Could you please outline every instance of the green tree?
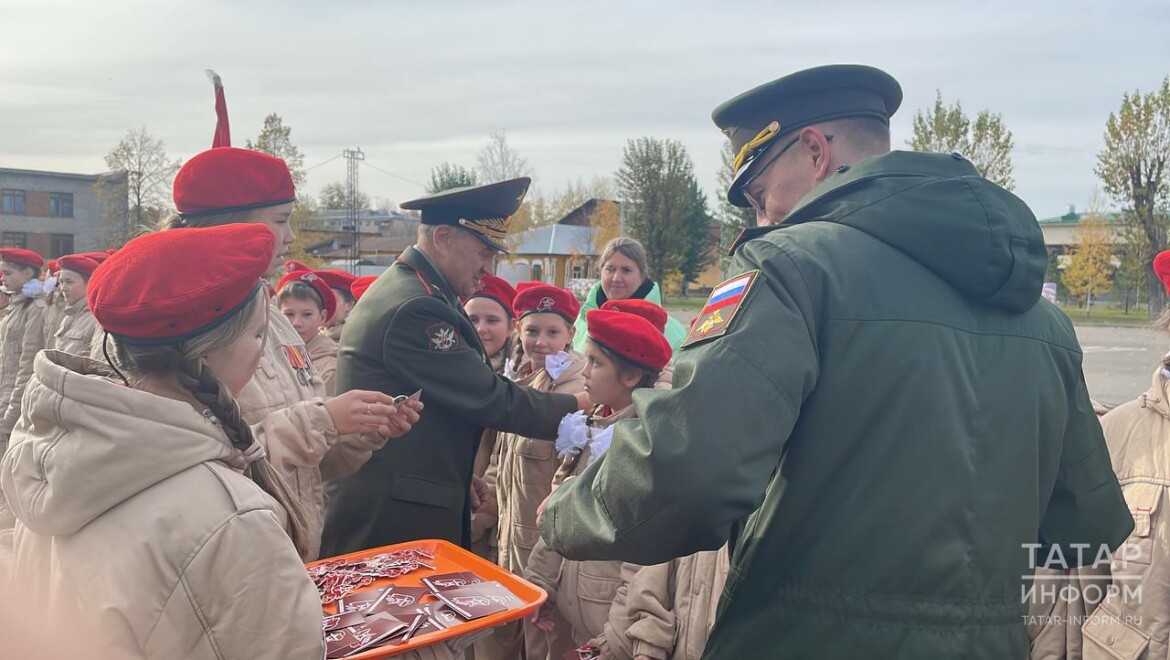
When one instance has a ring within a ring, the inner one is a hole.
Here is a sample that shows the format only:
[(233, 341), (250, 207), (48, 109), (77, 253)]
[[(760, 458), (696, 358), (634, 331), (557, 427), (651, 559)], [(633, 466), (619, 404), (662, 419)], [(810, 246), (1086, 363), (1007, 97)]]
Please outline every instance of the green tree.
[(1096, 173), (1105, 191), (1120, 207), (1135, 249), (1135, 257), (1142, 260), (1150, 317), (1158, 316), (1165, 304), (1164, 290), (1151, 264), (1152, 257), (1167, 247), (1167, 228), (1170, 224), (1170, 173), (1166, 170), (1170, 156), (1170, 76), (1166, 76), (1157, 91), (1143, 94), (1138, 90), (1123, 95), (1120, 110), (1110, 115), (1106, 123), (1103, 150), (1099, 152)]
[(298, 188), (305, 183), (306, 177), (303, 157), (300, 151), (291, 141), (291, 128), (284, 125), (281, 117), (274, 113), (266, 117), (261, 131), (254, 144), (250, 139), (246, 143), (246, 148), (266, 153), (283, 159), (290, 170), (294, 183)]
[(735, 178), (735, 171), (732, 165), (734, 157), (730, 141), (726, 141), (721, 151), (721, 165), (717, 172), (717, 179), (720, 186), (718, 207), (716, 211), (716, 217), (721, 226), (719, 247), (720, 267), (725, 271), (730, 261), (730, 249), (743, 230), (756, 226), (756, 218), (754, 209), (736, 207), (727, 201), (726, 192)]
[(1079, 223), (1075, 234), (1076, 246), (1069, 262), (1062, 274), (1062, 282), (1073, 297), (1085, 302), (1086, 312), (1090, 308), (1092, 298), (1106, 293), (1112, 289), (1113, 253), (1111, 242), (1112, 231), (1098, 212), (1089, 212)]
[(907, 143), (912, 150), (945, 153), (957, 152), (964, 155), (976, 168), (983, 177), (1009, 190), (1014, 188), (1012, 159), (1013, 136), (1004, 123), (1001, 115), (986, 109), (980, 110), (973, 122), (964, 112), (959, 101), (949, 106), (944, 104), (939, 90), (933, 108), (928, 111), (918, 111), (913, 120), (913, 136)]
[(150, 135), (144, 126), (139, 129), (131, 129), (123, 139), (106, 154), (105, 161), (109, 170), (126, 172), (126, 186), (130, 224), (128, 232), (131, 236), (151, 228), (171, 206), (171, 184), (181, 165), (180, 159), (171, 160), (167, 155), (163, 141)]
[(694, 179), (693, 164), (681, 142), (644, 137), (628, 142), (624, 150), (622, 164), (615, 176), (621, 201), (625, 208), (627, 234), (640, 241), (647, 251), (649, 275), (659, 281), (681, 268), (688, 245), (686, 230), (687, 218), (695, 206), (690, 195), (690, 186)]
[(690, 203), (682, 221), (681, 227), (685, 242), (679, 267), (681, 279), (681, 290), (683, 297), (687, 295), (689, 283), (697, 280), (703, 271), (716, 257), (717, 242), (716, 234), (712, 232), (715, 221), (708, 208), (707, 198), (696, 180), (692, 177), (687, 189), (687, 196)]
[(432, 169), (430, 179), (425, 188), (428, 195), (455, 188), (479, 185), (479, 179), (475, 170), (447, 162), (444, 162)]
[[(336, 181), (325, 185), (318, 195), (318, 206), (324, 210), (345, 210), (350, 208), (350, 199), (346, 184), (340, 181)], [(357, 194), (357, 209), (368, 209), (370, 204), (369, 196), (359, 190)]]

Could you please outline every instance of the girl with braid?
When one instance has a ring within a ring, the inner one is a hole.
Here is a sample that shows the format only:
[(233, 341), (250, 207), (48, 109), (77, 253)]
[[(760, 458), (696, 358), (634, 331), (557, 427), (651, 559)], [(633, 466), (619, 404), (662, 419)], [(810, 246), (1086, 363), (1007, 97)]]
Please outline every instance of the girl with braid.
[[(31, 611), (44, 611), (68, 629), (77, 621), (103, 633), (88, 650), (91, 658), (322, 658), (320, 600), (300, 561), (315, 539), (306, 522), (306, 505), (269, 461), (234, 398), (252, 379), (268, 338), (269, 305), (262, 279), (275, 249), (273, 233), (263, 224), (238, 225), (151, 234), (135, 239), (94, 271), (88, 286), (88, 303), (117, 357), (106, 362), (49, 350), (37, 355), (25, 397), (26, 409), (0, 465), (0, 482), (16, 516), (14, 586)], [(207, 254), (217, 254), (217, 268), (205, 269)]]

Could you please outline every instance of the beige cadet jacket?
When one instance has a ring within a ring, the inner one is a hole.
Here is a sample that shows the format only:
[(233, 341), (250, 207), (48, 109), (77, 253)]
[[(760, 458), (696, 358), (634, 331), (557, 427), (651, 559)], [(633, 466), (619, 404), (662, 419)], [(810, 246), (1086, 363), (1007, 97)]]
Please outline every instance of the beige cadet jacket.
[(626, 563), (622, 569), (623, 584), (619, 588), (609, 612), (609, 619), (597, 641), (606, 660), (631, 660), (641, 654), (657, 660), (699, 660), (706, 645), (729, 569), (727, 546), (718, 550), (702, 552), (661, 564), (643, 567)]
[(335, 341), (322, 333), (318, 333), (306, 344), (312, 363), (313, 369), (323, 382), (326, 396), (331, 397), (336, 394), (336, 372), (338, 345)]
[(85, 653), (70, 656), (107, 659), (142, 658), (208, 660), (262, 659), (321, 660), (320, 599), (287, 535), (285, 509), (232, 466), (242, 466), (240, 451), (233, 449), (219, 427), (188, 404), (123, 386), (103, 363), (48, 350), (38, 355), (26, 398), (28, 408), (0, 465), (0, 482), (16, 516), (14, 588), (22, 608), (48, 615), (64, 637), (86, 628), (99, 633), (85, 638)]
[[(512, 433), (500, 433), (496, 440), (494, 454), (485, 478), (489, 488), (494, 489), (498, 506), (498, 565), (514, 573), (522, 573), (527, 564), (528, 557), (540, 536), (536, 520), (537, 507), (551, 494), (554, 476), (560, 464), (554, 442), (529, 438)], [(528, 386), (538, 391), (562, 393), (575, 395), (583, 391), (585, 358), (577, 353), (570, 352), (571, 362), (555, 381), (543, 367), (517, 380), (518, 384)]]
[[(1113, 466), (1135, 524), (1135, 530), (1115, 556), (1111, 568), (1114, 586), (1082, 628), (1083, 657), (1087, 660), (1145, 658), (1165, 658), (1170, 656), (1170, 531), (1168, 492), (1170, 485), (1170, 384), (1167, 372), (1161, 367), (1154, 373), (1150, 389), (1135, 400), (1117, 407), (1100, 419)], [(1133, 591), (1139, 584), (1140, 596)]]
[(307, 506), (310, 530), (316, 530), (316, 539), (306, 560), (315, 559), (319, 550), (319, 536), (323, 526), (323, 495), (320, 465), (326, 454), (338, 439), (332, 419), (324, 406), (324, 383), (311, 369), (306, 347), (285, 317), (270, 304), (267, 342), (255, 375), (237, 397), (245, 420), (251, 425), (258, 441), (265, 447), (271, 462), (288, 478)]
[(82, 299), (64, 308), (64, 312), (57, 324), (57, 328), (52, 334), (52, 342), (45, 348), (50, 348), (74, 355), (85, 356), (90, 356), (95, 335), (101, 334), (96, 321), (88, 307), (87, 300)]
[(57, 289), (45, 296), (46, 308), (43, 314), (44, 321), (45, 349), (56, 349), (56, 333), (66, 313), (67, 306), (59, 289)]
[[(554, 604), (571, 626), (574, 644), (581, 645), (601, 635), (609, 619), (610, 608), (623, 581), (623, 561), (579, 561), (566, 559), (550, 548), (542, 538), (538, 538), (523, 575), (549, 593), (549, 602)], [(556, 483), (562, 483), (565, 478), (576, 476), (585, 470), (589, 463), (590, 447), (586, 446), (581, 453), (565, 458), (557, 472)], [(592, 420), (594, 428), (605, 428), (622, 419), (632, 418), (636, 413), (632, 405), (605, 418)], [(626, 567), (627, 574), (638, 567), (630, 565)]]
[(20, 416), (21, 400), (28, 382), (32, 375), (34, 357), (44, 346), (44, 313), (47, 307), (46, 301), (40, 297), (30, 299), (18, 294), (11, 297), (8, 312), (0, 320), (0, 412), (0, 439), (10, 435)]

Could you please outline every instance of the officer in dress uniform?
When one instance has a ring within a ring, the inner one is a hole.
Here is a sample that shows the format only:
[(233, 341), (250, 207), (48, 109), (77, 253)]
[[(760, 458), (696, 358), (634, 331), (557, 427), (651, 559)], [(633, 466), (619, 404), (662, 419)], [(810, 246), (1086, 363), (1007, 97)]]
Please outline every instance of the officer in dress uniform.
[(351, 315), (338, 353), (338, 391), (361, 387), (395, 394), (420, 390), (427, 412), (413, 430), (398, 442), (380, 449), (353, 475), (337, 483), (329, 505), (325, 530), (325, 554), (332, 555), (416, 539), (437, 538), (468, 546), (470, 542), (471, 486), (474, 457), (485, 427), (553, 441), (561, 417), (584, 406), (584, 396), (536, 392), (494, 373), (475, 328), (462, 308), (460, 298), (474, 294), (484, 276), (491, 273), (497, 253), (506, 252), (508, 219), (519, 207), (531, 181), (525, 177), (482, 186), (454, 189), (402, 204), (402, 208), (422, 211), (418, 243), (406, 251), (367, 291)]

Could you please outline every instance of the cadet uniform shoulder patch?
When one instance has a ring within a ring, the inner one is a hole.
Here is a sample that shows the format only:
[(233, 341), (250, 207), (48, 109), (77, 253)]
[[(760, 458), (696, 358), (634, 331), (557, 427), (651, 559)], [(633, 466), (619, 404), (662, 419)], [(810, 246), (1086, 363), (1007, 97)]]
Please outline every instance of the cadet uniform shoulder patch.
[(714, 288), (706, 303), (692, 324), (690, 331), (682, 344), (684, 348), (699, 342), (724, 335), (730, 328), (732, 322), (741, 308), (758, 277), (759, 270), (753, 270), (730, 279)]
[(434, 351), (446, 352), (451, 350), (456, 347), (458, 340), (456, 329), (450, 324), (446, 322), (440, 322), (427, 326), (425, 331), (428, 344), (428, 349)]

